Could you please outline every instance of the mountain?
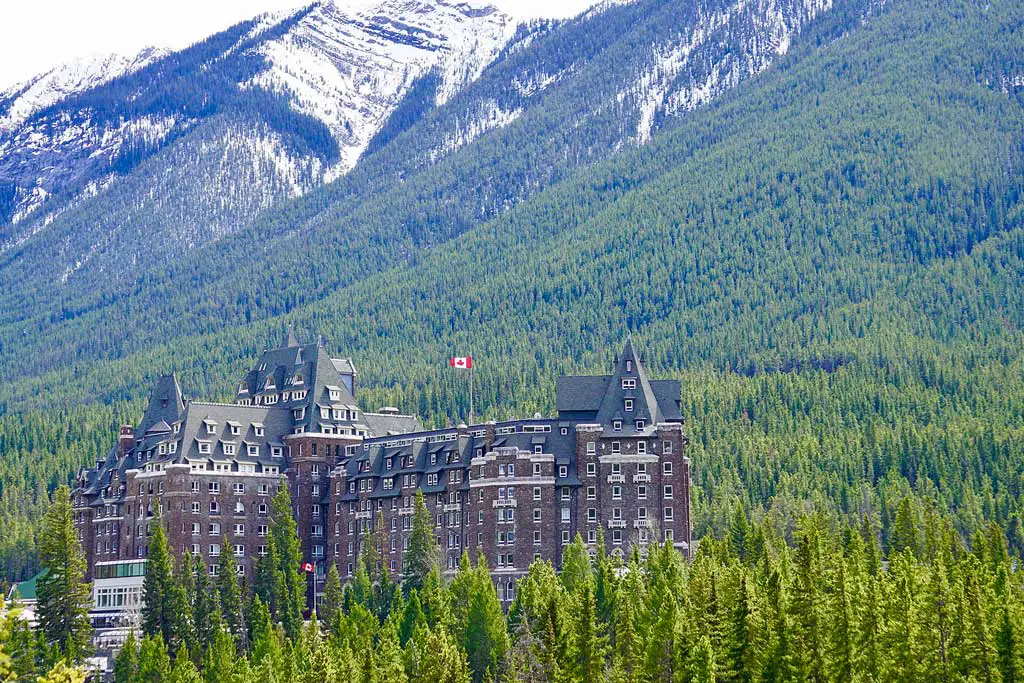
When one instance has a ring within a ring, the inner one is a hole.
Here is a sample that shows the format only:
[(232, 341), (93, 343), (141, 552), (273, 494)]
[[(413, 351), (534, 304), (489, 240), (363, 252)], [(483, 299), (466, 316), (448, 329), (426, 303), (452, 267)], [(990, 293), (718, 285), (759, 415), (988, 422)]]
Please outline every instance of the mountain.
[[(695, 475), (694, 518), (698, 533), (724, 533), (738, 504), (791, 535), (800, 512), (822, 510), (836, 525), (868, 514), (886, 537), (901, 498), (946, 512), (965, 538), (997, 521), (1016, 552), (1024, 548), (1019, 472), (1024, 408), (1024, 149), (1024, 47), (1017, 4), (966, 0), (843, 0), (832, 3), (640, 0), (588, 13), (574, 20), (521, 26), (473, 81), (439, 99), (440, 72), (431, 69), (414, 79), (350, 171), (293, 199), (280, 201), (190, 245), (158, 221), (129, 223), (116, 202), (151, 201), (150, 178), (167, 178), (164, 211), (188, 212), (174, 176), (194, 173), (189, 145), (222, 145), (221, 128), (244, 107), (227, 107), (126, 171), (108, 194), (85, 199), (0, 258), (0, 451), (0, 515), (14, 531), (0, 553), (13, 568), (33, 542), (31, 518), (45, 503), (45, 491), (98, 451), (158, 374), (176, 370), (190, 394), (230, 397), (234, 378), (290, 325), (354, 358), (367, 405), (395, 405), (437, 425), (465, 412), (466, 388), (440, 362), (457, 351), (475, 356), (477, 411), (495, 418), (500, 405), (521, 415), (551, 408), (555, 374), (599, 371), (620, 339), (631, 334), (657, 374), (681, 378)], [(89, 251), (108, 232), (113, 242)]]
[[(298, 196), (319, 183), (350, 170), (366, 146), (418, 77), (432, 69), (440, 74), (436, 96), (441, 101), (475, 78), (508, 39), (516, 25), (492, 6), (408, 0), (386, 0), (375, 5), (345, 10), (325, 1), (286, 15), (265, 15), (239, 25), (178, 53), (144, 52), (132, 60), (114, 57), (79, 62), (42, 76), (0, 98), (0, 199), (0, 248), (9, 251), (88, 199), (118, 195), (120, 184), (141, 177), (146, 190), (134, 185), (128, 194), (183, 192), (182, 202), (198, 207), (183, 227), (181, 214), (157, 216), (163, 227), (173, 221), (183, 242), (227, 234), (279, 199)], [(172, 181), (145, 175), (141, 162), (176, 143), (190, 161)], [(231, 185), (230, 200), (211, 203), (205, 190), (211, 183)], [(135, 221), (140, 214), (154, 215), (153, 205), (126, 207), (121, 221)], [(190, 188), (188, 175), (196, 174), (204, 181)], [(71, 268), (88, 253), (79, 253), (67, 265)]]
[[(541, 22), (519, 28), (485, 70), (458, 89), (451, 85), (477, 75), (480, 49), (465, 49), (475, 60), (440, 62), (418, 73), (350, 171), (316, 191), (305, 192), (319, 172), (344, 164), (344, 140), (319, 134), (335, 124), (297, 85), (283, 90), (298, 94), (281, 120), (246, 100), (251, 88), (217, 106), (215, 112), (134, 165), (103, 190), (12, 228), (32, 238), (11, 240), (0, 256), (0, 276), (12, 285), (0, 297), (0, 346), (23, 345), (25, 325), (44, 325), (47, 350), (9, 367), (15, 372), (36, 372), (73, 358), (124, 355), (174, 331), (211, 329), (210, 324), (241, 323), (308, 303), (496, 217), (577, 171), (649, 141), (654, 131), (761, 72), (788, 50), (791, 39), (830, 5), (826, 2), (771, 0), (737, 5), (718, 0), (693, 4), (645, 2), (606, 6), (569, 22)], [(178, 71), (188, 73), (240, 41), (258, 41), (239, 51), (259, 61), (259, 76), (231, 80), (246, 83), (278, 73), (291, 45), (307, 45), (331, 13), (328, 6), (314, 6), (264, 30), (245, 24), (137, 75), (163, 94), (151, 107), (165, 107)], [(122, 108), (133, 88), (115, 82), (88, 97)], [(309, 61), (292, 55), (292, 82), (313, 82)], [(497, 27), (493, 10), (471, 11), (472, 20)], [(195, 86), (212, 97), (225, 97), (201, 82)], [(216, 63), (222, 71), (241, 70), (229, 60)], [(368, 47), (366, 73), (378, 70)], [(395, 49), (403, 55), (413, 49), (402, 43)], [(211, 88), (222, 81), (205, 74)]]

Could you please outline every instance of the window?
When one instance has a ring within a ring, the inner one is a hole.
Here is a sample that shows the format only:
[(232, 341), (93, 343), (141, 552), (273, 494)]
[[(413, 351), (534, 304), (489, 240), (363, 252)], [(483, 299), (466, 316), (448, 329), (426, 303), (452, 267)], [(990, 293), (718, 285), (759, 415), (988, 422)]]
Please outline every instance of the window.
[(209, 454), (211, 451), (211, 446), (209, 442), (199, 442), (198, 447), (199, 453), (204, 454)]
[(570, 491), (569, 487), (561, 487), (561, 499), (564, 501), (568, 501), (570, 498)]
[(266, 537), (269, 531), (269, 527), (265, 524), (260, 524), (262, 525), (258, 525), (258, 533), (257, 531), (259, 537)]
[(239, 523), (234, 525), (234, 536), (244, 536), (245, 532), (245, 524)]
[(534, 487), (533, 490), (533, 500), (541, 500), (541, 488), (539, 487)]
[(198, 493), (199, 491), (199, 482), (197, 481), (192, 481), (190, 487), (191, 492), (194, 493)]
[(646, 425), (646, 424), (645, 420), (641, 419), (637, 419), (639, 420), (636, 420), (636, 430), (641, 430), (645, 429)]
[(234, 544), (234, 557), (244, 557), (245, 553), (245, 546), (241, 544)]
[(664, 475), (671, 476), (672, 474), (672, 462), (663, 462), (663, 471)]
[(191, 509), (192, 513), (197, 514), (201, 513), (200, 503), (197, 501), (193, 501), (191, 505)]
[(596, 500), (596, 486), (587, 486), (587, 500)]
[(614, 431), (618, 432), (622, 430), (622, 421), (620, 420), (614, 420), (613, 423), (613, 431)]
[(637, 511), (638, 515), (638, 519), (643, 520), (647, 519), (647, 507), (639, 507)]
[(311, 475), (318, 476), (319, 474), (319, 464), (315, 463), (311, 465)]
[(542, 513), (540, 508), (533, 508), (533, 522), (540, 522), (542, 517)]
[(586, 451), (588, 455), (592, 455), (596, 454), (596, 442), (590, 441), (592, 442), (587, 442)]
[(541, 464), (539, 463), (533, 463), (533, 475), (536, 476), (540, 476), (542, 472), (541, 471)]
[(537, 445), (534, 445), (534, 453), (537, 454), (542, 454), (543, 452), (543, 446), (539, 444), (535, 444)]
[(628, 412), (633, 412), (634, 403), (633, 399), (624, 399), (624, 410)]
[(240, 495), (244, 494), (245, 488), (244, 483), (234, 483), (233, 486), (233, 493), (236, 495)]
[(199, 523), (192, 523), (191, 526), (191, 534), (194, 535), (199, 535), (201, 532), (201, 527)]
[(665, 540), (671, 542), (674, 540), (674, 530), (670, 529), (666, 529), (664, 532)]
[(541, 545), (541, 530), (534, 530), (533, 535), (533, 541), (534, 545)]
[(669, 455), (672, 454), (672, 441), (667, 440), (663, 442), (663, 454)]
[(596, 522), (597, 518), (597, 508), (587, 508), (587, 516), (588, 522)]
[(258, 515), (264, 516), (268, 514), (268, 506), (264, 503), (260, 503), (258, 506)]
[(672, 485), (664, 485), (664, 499), (673, 499), (673, 489)]
[(567, 477), (567, 466), (565, 465), (560, 465), (559, 468), (559, 477), (563, 478)]
[(208, 489), (209, 493), (216, 494), (220, 494), (220, 482), (208, 482)]
[(637, 496), (638, 500), (646, 500), (647, 496), (647, 485), (640, 485), (637, 489)]
[(225, 455), (236, 455), (236, 445), (232, 443), (224, 443), (223, 448)]
[[(637, 454), (647, 454), (647, 443), (644, 441), (639, 441), (637, 444)], [(638, 426), (638, 429), (642, 428)]]
[(665, 521), (674, 521), (674, 512), (672, 507), (664, 507), (664, 517)]
[(567, 530), (563, 530), (562, 533), (562, 543), (567, 545), (570, 541), (570, 532)]
[(571, 519), (571, 512), (570, 508), (566, 507), (561, 507), (561, 523), (569, 523)]
[(620, 529), (614, 529), (612, 532), (612, 540), (613, 544), (618, 545), (622, 545), (622, 533)]
[(612, 496), (613, 500), (621, 500), (622, 496), (622, 486), (616, 485), (612, 487)]
[(248, 456), (253, 457), (259, 457), (259, 445), (249, 444), (247, 447), (247, 452)]
[(221, 528), (219, 523), (214, 522), (209, 524), (208, 533), (212, 536), (219, 536), (221, 532)]
[(622, 389), (635, 389), (636, 385), (636, 378), (623, 378), (621, 383)]
[(267, 483), (262, 483), (258, 485), (258, 495), (267, 495), (269, 489)]
[(216, 501), (210, 501), (209, 506), (209, 512), (212, 514), (220, 514), (219, 503)]
[(596, 463), (587, 463), (587, 467), (586, 470), (587, 476), (596, 476)]
[(617, 454), (621, 452), (621, 446), (620, 442), (616, 441), (612, 441), (612, 452), (613, 454)]
[(209, 556), (220, 556), (220, 544), (213, 543), (209, 545)]
[(587, 544), (595, 544), (597, 539), (596, 530), (591, 529), (587, 531)]

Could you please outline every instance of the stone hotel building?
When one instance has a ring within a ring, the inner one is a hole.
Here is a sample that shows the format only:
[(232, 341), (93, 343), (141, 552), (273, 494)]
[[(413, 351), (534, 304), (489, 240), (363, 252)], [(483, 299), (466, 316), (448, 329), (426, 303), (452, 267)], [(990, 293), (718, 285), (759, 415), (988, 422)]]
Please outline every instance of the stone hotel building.
[(337, 564), (343, 577), (352, 575), (363, 535), (382, 519), (389, 539), (383, 558), (393, 573), (399, 572), (410, 532), (415, 492), (421, 489), (435, 521), (435, 534), (446, 568), (454, 572), (463, 549), (484, 551), (502, 601), (513, 599), (516, 582), (537, 557), (560, 565), (563, 550), (578, 533), (593, 549), (601, 528), (608, 553), (624, 555), (634, 547), (667, 540), (687, 554), (691, 546), (690, 472), (676, 380), (652, 380), (630, 342), (616, 358), (610, 375), (562, 377), (557, 380), (557, 416), (467, 425), (424, 431), (416, 417), (388, 408), (366, 413), (356, 402), (356, 371), (351, 360), (332, 358), (321, 343), (302, 345), (290, 333), (281, 348), (267, 351), (239, 384), (232, 404), (186, 400), (173, 374), (157, 380), (140, 424), (121, 428), (117, 444), (94, 467), (80, 471), (74, 496), (76, 518), (94, 586), (94, 624), (112, 627), (140, 605), (149, 526), (158, 513), (166, 526), (172, 551), (199, 555), (215, 574), (220, 553), (233, 552), (240, 572), (252, 581), (257, 558), (266, 551), (270, 500), (279, 485), (289, 485), (304, 556), (315, 565), (313, 586), (319, 595), (329, 561)]

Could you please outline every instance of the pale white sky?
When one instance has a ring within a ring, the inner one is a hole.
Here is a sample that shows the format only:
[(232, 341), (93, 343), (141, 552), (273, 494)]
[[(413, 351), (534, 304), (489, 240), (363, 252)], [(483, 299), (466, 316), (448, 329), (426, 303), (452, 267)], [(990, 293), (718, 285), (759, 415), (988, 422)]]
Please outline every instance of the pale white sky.
[[(306, 5), (308, 0), (0, 0), (0, 90), (76, 57), (97, 53), (115, 52), (132, 55), (149, 45), (179, 49), (233, 24), (261, 13)], [(592, 4), (596, 0), (490, 0), (508, 13), (518, 17), (548, 16), (559, 17), (573, 16)], [(367, 0), (335, 0), (336, 4), (366, 4)]]

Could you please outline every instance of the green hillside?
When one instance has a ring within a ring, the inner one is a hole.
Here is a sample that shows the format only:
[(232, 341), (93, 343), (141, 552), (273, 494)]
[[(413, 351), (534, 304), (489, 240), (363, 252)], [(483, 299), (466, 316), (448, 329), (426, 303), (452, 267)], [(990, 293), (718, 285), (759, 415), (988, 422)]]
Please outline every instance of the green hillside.
[(291, 323), (307, 337), (324, 334), (332, 350), (355, 357), (366, 408), (392, 403), (439, 424), (466, 410), (465, 386), (443, 364), (450, 352), (473, 353), (477, 366), (476, 404), (487, 416), (552, 410), (556, 374), (604, 369), (623, 338), (631, 333), (658, 374), (682, 378), (698, 494), (693, 502), (698, 535), (726, 530), (738, 502), (788, 533), (800, 513), (815, 507), (834, 515), (873, 515), (886, 538), (897, 503), (911, 492), (919, 515), (939, 508), (967, 538), (988, 519), (1003, 525), (1016, 552), (1024, 549), (1020, 499), (1024, 448), (1024, 192), (1024, 100), (1016, 83), (1024, 72), (1023, 9), (1010, 2), (891, 0), (881, 9), (841, 4), (808, 30), (779, 64), (706, 107), (670, 123), (644, 148), (628, 148), (595, 166), (577, 170), (512, 209), (447, 241), (435, 236), (431, 244), (277, 317), (197, 335), (171, 336), (112, 361), (83, 356), (59, 369), (22, 376), (0, 388), (1, 523), (16, 531), (0, 541), (0, 574), (30, 575), (31, 524), (43, 492), (113, 439), (115, 423), (136, 412), (151, 377), (177, 370), (189, 394), (228, 397), (242, 368)]

